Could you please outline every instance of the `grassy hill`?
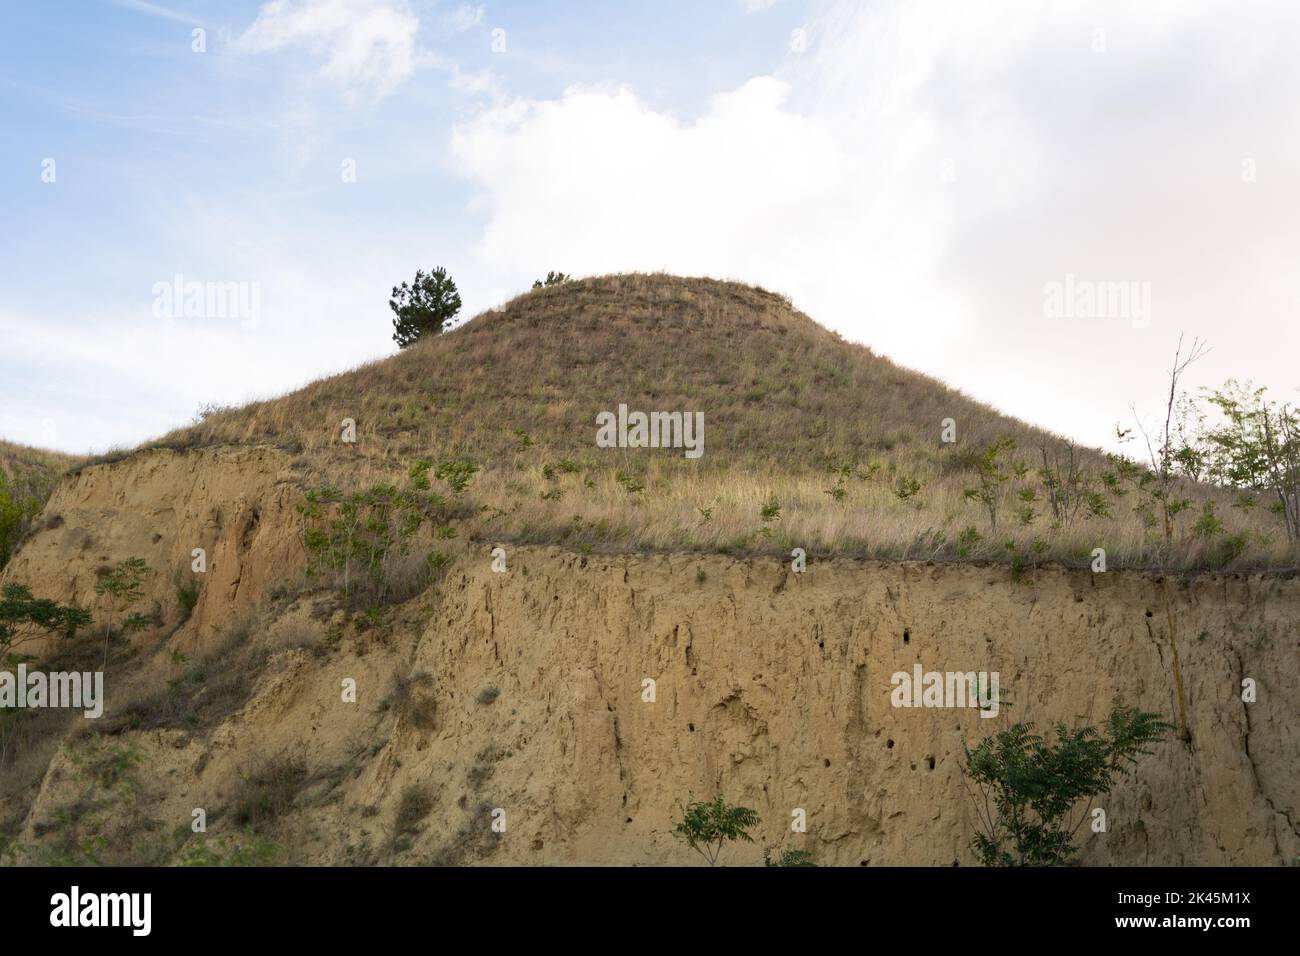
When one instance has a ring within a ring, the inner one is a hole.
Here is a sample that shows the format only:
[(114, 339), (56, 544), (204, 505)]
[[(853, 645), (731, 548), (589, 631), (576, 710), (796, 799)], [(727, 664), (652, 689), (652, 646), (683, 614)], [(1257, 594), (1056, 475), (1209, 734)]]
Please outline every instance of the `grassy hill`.
[(61, 474), (76, 463), (75, 457), (55, 452), (40, 450), (0, 440), (0, 569), (4, 566), (10, 555), (26, 532), (31, 520), (41, 509), (49, 497)]
[[(1104, 547), (1111, 563), (1146, 566), (1157, 560), (1157, 532), (1138, 495), (1126, 494), (1105, 456), (1023, 423), (823, 329), (779, 295), (734, 283), (659, 275), (615, 275), (540, 288), (392, 357), (322, 380), (281, 398), (218, 411), (152, 444), (179, 447), (268, 442), (293, 452), (304, 483), (354, 489), (399, 478), (416, 458), (472, 460), (479, 469), (468, 492), (482, 511), (470, 529), (471, 540), (559, 542), (582, 549), (677, 548), (773, 553), (792, 550), (891, 557), (1086, 562), (1095, 547)], [(1182, 566), (1281, 565), (1294, 560), (1267, 514), (1233, 512), (1226, 493), (1198, 486), (1184, 489), (1193, 505), (1180, 523), (1175, 563)], [(597, 414), (616, 411), (621, 402), (633, 411), (704, 413), (704, 453), (691, 461), (677, 448), (597, 448)], [(994, 463), (1006, 479), (993, 482), (996, 525), (978, 494), (980, 454), (1004, 435), (1015, 442)], [(1213, 501), (1225, 526), (1213, 536), (1192, 533), (1205, 501)], [(1055, 506), (1071, 461), (1074, 475), (1064, 507)], [(345, 418), (356, 422), (355, 444), (339, 439)], [(956, 442), (941, 440), (946, 419), (955, 424)]]

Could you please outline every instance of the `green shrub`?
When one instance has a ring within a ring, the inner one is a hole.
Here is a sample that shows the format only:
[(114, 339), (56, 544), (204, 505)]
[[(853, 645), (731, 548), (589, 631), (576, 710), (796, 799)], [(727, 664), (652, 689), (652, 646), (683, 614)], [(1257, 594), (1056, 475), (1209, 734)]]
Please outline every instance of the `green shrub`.
[(674, 835), (704, 857), (710, 866), (715, 866), (725, 843), (738, 841), (751, 843), (755, 841), (748, 831), (757, 826), (760, 821), (757, 812), (748, 808), (729, 804), (720, 796), (711, 802), (693, 801), (684, 807), (683, 819), (673, 828)]
[[(1139, 756), (1151, 753), (1149, 746), (1161, 740), (1173, 726), (1152, 714), (1116, 704), (1101, 731), (1088, 725), (1072, 731), (1062, 723), (1054, 724), (1055, 745), (1033, 732), (1033, 723), (1021, 722), (986, 739), (973, 749), (963, 744), (965, 754), (964, 777), (975, 786), (970, 794), (979, 828), (972, 845), (981, 863), (990, 866), (1062, 865), (1071, 861), (1075, 852), (1071, 840), (1079, 825), (1088, 817), (1093, 799), (1109, 792), (1119, 778), (1130, 773)], [(1067, 816), (1083, 800), (1089, 801), (1078, 820), (1072, 823)]]

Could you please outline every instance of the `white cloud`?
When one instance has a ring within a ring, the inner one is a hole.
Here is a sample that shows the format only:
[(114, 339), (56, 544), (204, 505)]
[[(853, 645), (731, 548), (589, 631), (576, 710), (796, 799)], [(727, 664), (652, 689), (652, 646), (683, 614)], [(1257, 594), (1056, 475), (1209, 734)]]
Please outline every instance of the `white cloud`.
[(481, 24), (485, 15), (485, 5), (461, 4), (447, 15), (446, 20), (450, 28), (458, 32), (465, 32)]
[(374, 0), (274, 0), (261, 6), (257, 18), (239, 38), (238, 47), (249, 53), (261, 53), (299, 46), (324, 59), (320, 74), (345, 88), (383, 98), (412, 76), (417, 64), (416, 39), (420, 19), (408, 10), (407, 3)]
[[(1300, 69), (1290, 52), (1300, 38), (1300, 9), (1278, 2), (1246, 24), (1228, 2), (1040, 3), (1024, 0), (1000, 5), (997, 17), (978, 5), (900, 2), (824, 4), (808, 19), (808, 51), (714, 99), (700, 117), (684, 120), (657, 109), (626, 87), (572, 88), (556, 99), (501, 101), (454, 131), (452, 159), (479, 192), (473, 208), (486, 217), (477, 250), (486, 269), (519, 278), (557, 268), (580, 274), (645, 268), (734, 277), (787, 291), (814, 319), (1022, 416), (1100, 445), (1131, 402), (1151, 403), (1180, 330), (1209, 337), (1217, 349), (1195, 372), (1207, 385), (1235, 373), (1293, 393), (1300, 330), (1294, 260), (1300, 244), (1291, 210), (1300, 207), (1300, 133), (1293, 121)], [(1043, 286), (1068, 274), (1098, 280), (1150, 281), (1154, 292), (1152, 326), (1050, 322), (1043, 315)], [(1242, 161), (1250, 158), (1260, 171), (1256, 183), (1242, 182)]]
[(111, 0), (115, 5), (148, 15), (187, 24), (203, 26), (203, 22), (185, 13), (142, 0)]
[(779, 0), (739, 0), (740, 4), (746, 13), (753, 13), (769, 9), (776, 4)]

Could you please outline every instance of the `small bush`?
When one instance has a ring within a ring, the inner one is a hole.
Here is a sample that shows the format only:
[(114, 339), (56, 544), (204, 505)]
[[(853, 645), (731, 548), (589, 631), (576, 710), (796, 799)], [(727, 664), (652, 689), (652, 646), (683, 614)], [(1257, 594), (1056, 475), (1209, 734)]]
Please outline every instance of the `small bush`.
[(748, 831), (757, 826), (760, 821), (757, 812), (748, 808), (729, 804), (720, 796), (711, 802), (691, 801), (684, 809), (683, 819), (673, 828), (674, 835), (704, 857), (710, 866), (716, 866), (721, 851), (727, 842), (739, 841), (753, 843), (753, 838)]
[(241, 790), (234, 801), (233, 819), (240, 827), (247, 827), (253, 832), (257, 832), (271, 825), (291, 808), (307, 777), (306, 767), (300, 762), (288, 759), (279, 759), (267, 763), (256, 772), (243, 780)]

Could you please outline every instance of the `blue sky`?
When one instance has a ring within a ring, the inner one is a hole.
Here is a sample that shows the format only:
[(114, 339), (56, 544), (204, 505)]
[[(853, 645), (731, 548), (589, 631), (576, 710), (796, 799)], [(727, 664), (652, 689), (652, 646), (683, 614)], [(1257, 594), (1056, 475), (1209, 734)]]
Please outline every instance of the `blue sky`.
[[(1004, 2), (995, 18), (971, 4), (766, 0), (666, 3), (464, 3), (411, 0), (282, 0), (274, 2), (83, 0), (54, 4), (16, 0), (0, 10), (0, 203), (0, 437), (79, 452), (134, 443), (186, 422), (200, 405), (260, 398), (393, 351), (386, 291), (421, 267), (444, 264), (460, 283), (468, 316), (522, 290), (552, 267), (578, 275), (648, 268), (738, 278), (785, 291), (816, 320), (1013, 413), (1095, 445), (1104, 442), (1114, 422), (1159, 399), (1159, 376), (1181, 332), (1208, 338), (1215, 351), (1196, 368), (1197, 384), (1247, 376), (1296, 398), (1300, 144), (1296, 131), (1298, 15), (1290, 4), (1252, 3), (1249, 21), (1230, 3)], [(1044, 317), (1044, 285), (1066, 278), (1147, 283), (1153, 304), (1149, 323), (1102, 317), (1064, 322)], [(187, 281), (256, 289), (257, 318), (159, 311), (157, 288), (179, 274)]]

